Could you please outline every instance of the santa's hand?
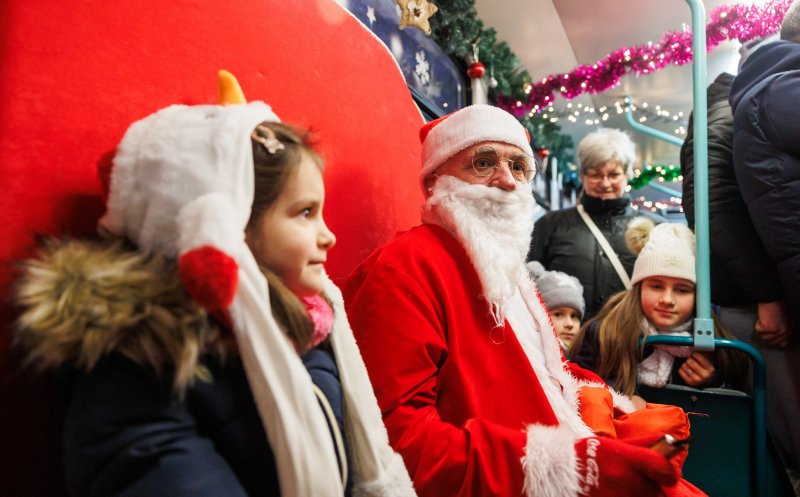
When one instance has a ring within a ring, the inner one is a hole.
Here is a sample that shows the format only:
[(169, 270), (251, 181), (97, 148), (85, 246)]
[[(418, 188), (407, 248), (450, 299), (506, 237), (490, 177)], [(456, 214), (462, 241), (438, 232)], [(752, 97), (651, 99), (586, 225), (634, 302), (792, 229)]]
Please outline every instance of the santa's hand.
[(674, 468), (666, 458), (648, 448), (662, 436), (657, 434), (652, 436), (634, 439), (619, 440), (610, 438), (591, 437), (578, 440), (574, 445), (580, 474), (580, 495), (587, 497), (623, 497), (658, 496), (663, 495), (663, 487), (675, 485), (679, 476)]

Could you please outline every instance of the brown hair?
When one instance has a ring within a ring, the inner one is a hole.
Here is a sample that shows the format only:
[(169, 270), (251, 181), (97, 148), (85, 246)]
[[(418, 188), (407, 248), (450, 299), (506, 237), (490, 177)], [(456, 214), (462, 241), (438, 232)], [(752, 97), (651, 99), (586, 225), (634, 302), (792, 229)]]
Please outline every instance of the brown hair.
[[(598, 341), (599, 345), (596, 372), (602, 379), (614, 379), (616, 389), (622, 393), (629, 396), (635, 393), (637, 374), (637, 366), (641, 359), (644, 347), (639, 342), (643, 335), (642, 324), (645, 318), (641, 303), (641, 292), (642, 282), (638, 282), (630, 289), (616, 294), (608, 300), (599, 313), (585, 323), (568, 350), (567, 357), (572, 358), (578, 354), (582, 344), (585, 330), (597, 321), (599, 328)], [(723, 380), (736, 388), (741, 388), (744, 384), (748, 372), (747, 359), (743, 353), (728, 349), (717, 349), (713, 358), (717, 373)], [(714, 317), (714, 332), (716, 337), (732, 339), (732, 334)]]
[[(286, 124), (274, 122), (265, 122), (258, 125), (254, 131), (255, 137), (251, 139), (254, 163), (254, 198), (247, 230), (256, 229), (259, 221), (264, 214), (275, 202), (302, 160), (306, 158), (310, 159), (322, 170), (323, 166), (322, 157), (313, 149), (309, 131), (302, 133)], [(261, 270), (268, 282), (272, 312), (281, 327), (293, 341), (299, 353), (306, 352), (314, 329), (305, 307), (299, 299), (270, 268), (260, 264)], [(277, 139), (283, 147), (267, 147), (259, 139)]]

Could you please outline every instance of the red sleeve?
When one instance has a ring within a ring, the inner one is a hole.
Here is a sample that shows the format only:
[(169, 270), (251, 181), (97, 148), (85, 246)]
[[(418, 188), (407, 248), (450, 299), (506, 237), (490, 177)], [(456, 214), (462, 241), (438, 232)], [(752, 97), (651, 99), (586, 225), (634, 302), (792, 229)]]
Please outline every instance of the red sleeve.
[(419, 496), (459, 496), (522, 495), (523, 474), (520, 460), (526, 443), (525, 428), (511, 429), (483, 420), (473, 418), (458, 426), (443, 421), (435, 407), (440, 387), (438, 379), (439, 367), (447, 359), (448, 349), (442, 322), (442, 308), (432, 284), (423, 277), (413, 277), (403, 270), (379, 263), (349, 278), (345, 287), (348, 315), (382, 411), (392, 446), (402, 455)]
[(573, 376), (579, 380), (581, 380), (602, 385), (606, 385), (606, 382), (594, 372), (590, 370), (584, 368), (575, 363), (570, 361), (566, 361), (566, 364), (570, 372)]

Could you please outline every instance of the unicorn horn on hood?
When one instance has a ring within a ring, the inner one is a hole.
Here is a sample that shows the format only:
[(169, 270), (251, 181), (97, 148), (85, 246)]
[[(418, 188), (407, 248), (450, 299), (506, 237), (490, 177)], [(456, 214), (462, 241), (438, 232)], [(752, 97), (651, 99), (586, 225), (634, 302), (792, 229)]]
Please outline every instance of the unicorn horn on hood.
[(219, 101), (220, 105), (226, 105), (243, 104), (247, 103), (246, 99), (239, 83), (235, 76), (228, 71), (223, 69), (218, 72), (219, 94)]

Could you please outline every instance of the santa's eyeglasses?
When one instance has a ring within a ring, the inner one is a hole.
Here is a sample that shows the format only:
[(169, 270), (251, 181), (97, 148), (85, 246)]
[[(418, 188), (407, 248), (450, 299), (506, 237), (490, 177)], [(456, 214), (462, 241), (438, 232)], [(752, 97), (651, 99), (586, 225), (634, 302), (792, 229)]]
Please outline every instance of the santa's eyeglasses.
[(483, 146), (476, 149), (471, 156), (471, 163), (475, 174), (479, 177), (487, 177), (495, 173), (501, 162), (507, 163), (513, 178), (519, 183), (530, 183), (537, 174), (536, 160), (531, 156), (523, 153), (520, 153), (511, 158), (501, 158), (498, 152), (493, 148), (489, 146)]

